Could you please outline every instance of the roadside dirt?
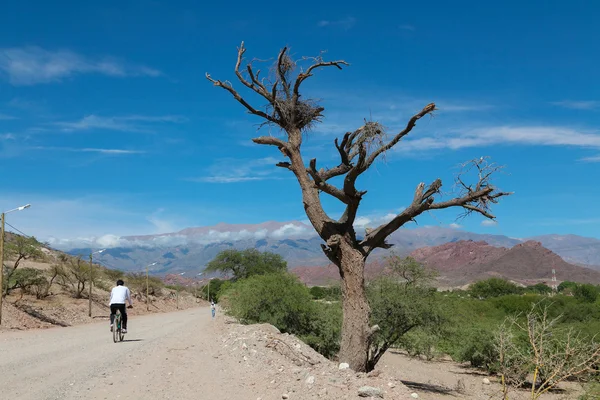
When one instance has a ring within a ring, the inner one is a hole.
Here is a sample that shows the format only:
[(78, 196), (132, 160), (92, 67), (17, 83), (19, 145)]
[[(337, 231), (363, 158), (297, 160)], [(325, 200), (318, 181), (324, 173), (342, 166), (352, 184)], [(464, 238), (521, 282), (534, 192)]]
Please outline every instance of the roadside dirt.
[[(334, 400), (367, 398), (412, 399), (416, 395), (421, 399), (499, 399), (499, 386), (492, 377), (489, 384), (482, 383), (485, 376), (452, 362), (425, 362), (392, 352), (386, 355), (375, 372), (367, 375), (339, 369), (338, 365), (324, 358), (293, 336), (282, 334), (270, 325), (242, 326), (219, 314), (212, 320), (208, 307), (202, 307), (175, 312), (131, 317), (128, 335), (122, 343), (113, 343), (106, 321), (64, 328), (22, 331), (5, 331), (0, 333), (0, 386), (3, 398), (47, 400), (54, 399), (197, 399), (226, 400), (329, 399)], [(565, 392), (543, 397), (548, 400), (577, 398), (576, 392), (567, 387)], [(373, 397), (358, 397), (365, 386), (371, 387)]]

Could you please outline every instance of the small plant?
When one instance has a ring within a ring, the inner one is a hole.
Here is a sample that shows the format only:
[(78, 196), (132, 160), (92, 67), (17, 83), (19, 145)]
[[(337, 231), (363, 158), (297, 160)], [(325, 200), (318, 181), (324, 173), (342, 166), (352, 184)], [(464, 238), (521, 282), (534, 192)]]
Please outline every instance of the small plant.
[(500, 328), (497, 336), (496, 347), (499, 354), (499, 370), (503, 388), (504, 399), (508, 398), (509, 386), (521, 385), (528, 376), (532, 376), (531, 385), (530, 400), (534, 400), (556, 387), (559, 383), (573, 379), (583, 379), (599, 372), (598, 367), (600, 363), (600, 344), (593, 338), (587, 338), (572, 328), (562, 329), (558, 326), (561, 316), (554, 318), (549, 317), (550, 305), (540, 303), (533, 304), (531, 309), (524, 318), (514, 317), (509, 317)]

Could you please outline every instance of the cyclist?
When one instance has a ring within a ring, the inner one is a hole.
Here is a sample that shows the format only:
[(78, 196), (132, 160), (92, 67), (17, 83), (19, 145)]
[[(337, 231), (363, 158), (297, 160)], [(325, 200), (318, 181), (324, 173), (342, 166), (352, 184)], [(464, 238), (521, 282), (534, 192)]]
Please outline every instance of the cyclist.
[(119, 310), (122, 316), (122, 333), (127, 333), (127, 324), (126, 301), (130, 302), (128, 308), (132, 308), (132, 302), (129, 288), (125, 286), (123, 280), (119, 279), (116, 283), (117, 286), (112, 289), (110, 297), (110, 304), (109, 302), (111, 312), (110, 317), (110, 331), (113, 332), (113, 325), (117, 309)]

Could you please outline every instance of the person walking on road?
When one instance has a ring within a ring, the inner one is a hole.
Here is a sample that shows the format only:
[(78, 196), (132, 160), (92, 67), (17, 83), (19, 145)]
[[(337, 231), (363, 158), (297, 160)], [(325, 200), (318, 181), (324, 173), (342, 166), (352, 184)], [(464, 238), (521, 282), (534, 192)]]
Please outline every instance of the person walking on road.
[(216, 307), (214, 301), (211, 301), (211, 309), (212, 317), (214, 320), (216, 312)]

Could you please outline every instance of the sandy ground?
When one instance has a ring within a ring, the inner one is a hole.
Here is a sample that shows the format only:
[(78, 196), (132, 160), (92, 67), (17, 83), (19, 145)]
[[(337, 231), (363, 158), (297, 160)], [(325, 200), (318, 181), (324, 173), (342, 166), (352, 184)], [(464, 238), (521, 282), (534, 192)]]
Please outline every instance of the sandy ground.
[[(496, 377), (490, 376), (479, 370), (470, 367), (466, 364), (460, 364), (450, 361), (427, 361), (409, 357), (401, 352), (389, 351), (380, 362), (378, 368), (390, 375), (399, 377), (401, 381), (413, 391), (419, 393), (419, 398), (424, 400), (453, 399), (480, 400), (501, 399), (501, 386)], [(558, 391), (541, 396), (541, 400), (576, 400), (583, 391), (582, 385), (575, 382), (562, 383)], [(530, 391), (512, 389), (509, 395), (509, 399), (520, 400), (530, 399)], [(488, 379), (490, 383), (484, 383), (484, 379)]]
[[(230, 328), (221, 317), (212, 321), (208, 308), (196, 308), (177, 312), (131, 317), (128, 335), (122, 343), (114, 343), (106, 322), (63, 328), (0, 333), (0, 383), (2, 398), (47, 400), (54, 399), (219, 399), (258, 399), (267, 400), (284, 398), (284, 393), (291, 399), (337, 398), (358, 398), (355, 390), (350, 397), (351, 389), (339, 384), (340, 395), (305, 387), (304, 377), (298, 380), (284, 360), (270, 357), (275, 352), (264, 345), (253, 351), (245, 347), (237, 334), (227, 335)], [(267, 355), (268, 360), (251, 355), (260, 353)], [(326, 363), (328, 368), (337, 368), (336, 364)], [(392, 397), (387, 398), (410, 398), (404, 396)], [(351, 377), (355, 373), (344, 371)], [(337, 390), (332, 382), (333, 391)]]
[[(370, 376), (339, 369), (337, 364), (328, 361), (292, 336), (280, 334), (275, 328), (267, 325), (242, 326), (219, 314), (212, 320), (209, 308), (201, 307), (174, 312), (131, 317), (129, 331), (124, 342), (114, 344), (106, 321), (63, 328), (0, 332), (0, 398), (27, 400), (74, 399), (163, 399), (226, 400), (326, 399), (337, 400), (366, 398), (358, 396), (359, 388), (366, 385), (378, 388), (384, 399), (411, 399), (411, 393), (417, 393), (420, 399), (499, 399), (499, 386), (494, 382), (483, 384), (483, 375), (454, 363), (424, 362), (391, 352), (384, 357), (375, 373)], [(576, 392), (569, 391), (548, 396), (542, 399), (577, 399)]]

